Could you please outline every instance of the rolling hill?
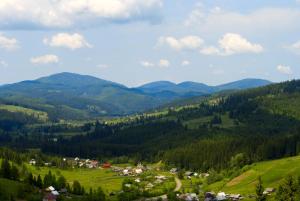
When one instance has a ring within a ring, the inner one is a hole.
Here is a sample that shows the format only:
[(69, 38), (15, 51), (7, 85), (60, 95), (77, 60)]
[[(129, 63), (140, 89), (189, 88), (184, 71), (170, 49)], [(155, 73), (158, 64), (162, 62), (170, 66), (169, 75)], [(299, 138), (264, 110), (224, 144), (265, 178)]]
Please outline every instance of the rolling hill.
[(278, 188), (278, 187), (283, 179), (290, 175), (296, 176), (300, 176), (299, 171), (300, 173), (300, 159), (299, 155), (294, 157), (290, 157), (277, 160), (267, 161), (256, 163), (246, 167), (244, 172), (238, 176), (232, 179), (225, 179), (219, 182), (213, 184), (208, 187), (211, 190), (218, 192), (223, 191), (227, 193), (239, 194), (246, 195), (251, 195), (255, 194), (255, 189), (257, 182), (257, 178), (261, 175), (263, 186), (266, 188)]
[(177, 84), (167, 81), (161, 81), (149, 83), (141, 86), (137, 88), (144, 92), (149, 93), (157, 93), (161, 92), (166, 91), (177, 93), (179, 94), (188, 96), (188, 94), (210, 94), (222, 91), (231, 90), (239, 90), (265, 86), (272, 83), (271, 82), (266, 80), (260, 79), (244, 79), (237, 81), (221, 85), (213, 86), (209, 86), (203, 83), (191, 82), (188, 81)]
[(41, 78), (36, 80), (26, 81), (8, 85), (0, 86), (0, 103), (3, 105), (13, 105), (36, 110), (46, 112), (51, 120), (66, 119), (83, 119), (104, 116), (114, 116), (127, 115), (153, 109), (171, 102), (177, 100), (209, 94), (222, 90), (250, 88), (269, 84), (271, 82), (260, 80), (256, 80), (252, 79), (239, 81), (225, 85), (215, 87), (211, 87), (203, 84), (192, 82), (187, 82), (176, 84), (164, 81), (152, 83), (135, 88), (129, 88), (120, 84), (90, 76), (71, 73), (61, 73)]

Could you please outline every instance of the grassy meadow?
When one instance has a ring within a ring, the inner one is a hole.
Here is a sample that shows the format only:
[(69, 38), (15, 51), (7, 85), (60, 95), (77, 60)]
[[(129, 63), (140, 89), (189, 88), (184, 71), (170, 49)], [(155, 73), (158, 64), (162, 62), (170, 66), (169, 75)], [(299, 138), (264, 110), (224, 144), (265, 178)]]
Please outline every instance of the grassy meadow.
[(300, 156), (292, 157), (278, 160), (256, 163), (250, 166), (249, 169), (237, 177), (236, 177), (231, 180), (225, 179), (222, 181), (212, 184), (208, 188), (216, 192), (222, 191), (228, 193), (232, 193), (246, 195), (251, 195), (255, 194), (255, 189), (257, 182), (257, 177), (261, 176), (264, 188), (277, 188), (282, 180), (289, 175), (296, 176), (300, 176)]

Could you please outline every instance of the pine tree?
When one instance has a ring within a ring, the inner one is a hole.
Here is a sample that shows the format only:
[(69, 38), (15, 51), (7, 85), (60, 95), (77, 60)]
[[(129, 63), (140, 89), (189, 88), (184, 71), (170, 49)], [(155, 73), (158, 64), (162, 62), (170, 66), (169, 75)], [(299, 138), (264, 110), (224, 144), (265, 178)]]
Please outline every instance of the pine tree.
[(40, 175), (38, 175), (37, 179), (36, 186), (41, 189), (43, 187), (43, 183)]
[(258, 180), (258, 184), (256, 186), (256, 196), (257, 194), (256, 199), (256, 201), (264, 201), (266, 200), (266, 196), (263, 194), (264, 190), (264, 186), (263, 188), (261, 177), (259, 175)]

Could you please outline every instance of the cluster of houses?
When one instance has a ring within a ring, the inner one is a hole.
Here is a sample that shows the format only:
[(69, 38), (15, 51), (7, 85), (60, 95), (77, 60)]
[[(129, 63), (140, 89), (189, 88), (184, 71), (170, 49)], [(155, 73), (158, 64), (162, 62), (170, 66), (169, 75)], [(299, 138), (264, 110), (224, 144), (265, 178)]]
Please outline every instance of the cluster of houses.
[[(63, 158), (62, 160), (71, 167), (76, 168), (74, 167), (85, 168), (93, 169), (98, 168), (111, 168), (111, 164), (109, 163), (100, 164), (100, 162), (96, 160), (86, 159), (80, 159), (79, 157), (75, 157), (77, 158), (71, 159)], [(33, 166), (37, 165), (37, 161), (35, 159), (31, 159), (29, 162), (29, 164)], [(51, 166), (51, 163), (49, 162), (44, 163), (45, 166)]]
[(206, 192), (205, 195), (205, 201), (223, 201), (227, 200), (238, 201), (243, 199), (243, 197), (239, 194), (227, 194), (223, 192), (219, 192), (217, 195), (213, 192)]
[(95, 160), (85, 159), (81, 159), (78, 157), (77, 156), (74, 160), (74, 165), (72, 166), (76, 166), (80, 168), (87, 168), (91, 169), (98, 168), (99, 166), (99, 161)]
[[(227, 200), (238, 201), (244, 199), (244, 197), (242, 195), (238, 194), (227, 194), (224, 192), (219, 192), (217, 195), (213, 192), (206, 192), (205, 195), (205, 201), (223, 201)], [(275, 189), (273, 188), (266, 188), (263, 193), (265, 195), (269, 195), (275, 192)], [(254, 195), (250, 197), (255, 197)]]
[(144, 166), (141, 163), (139, 164), (135, 167), (127, 166), (129, 167), (117, 167), (115, 166), (111, 167), (112, 171), (118, 173), (119, 176), (137, 176), (148, 170), (148, 168)]

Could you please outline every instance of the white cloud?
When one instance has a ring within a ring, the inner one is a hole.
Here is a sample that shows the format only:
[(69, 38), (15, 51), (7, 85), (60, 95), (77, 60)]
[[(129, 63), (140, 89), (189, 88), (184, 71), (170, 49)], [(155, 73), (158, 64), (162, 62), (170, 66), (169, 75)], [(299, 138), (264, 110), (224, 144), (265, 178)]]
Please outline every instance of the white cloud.
[(206, 55), (218, 55), (220, 54), (220, 50), (218, 48), (211, 46), (207, 47), (206, 47), (200, 50), (200, 53)]
[(18, 48), (19, 47), (17, 39), (13, 38), (9, 38), (0, 33), (0, 48), (7, 50), (14, 50)]
[(170, 62), (169, 61), (165, 59), (161, 59), (158, 64), (159, 67), (169, 67), (170, 66)]
[(155, 66), (152, 62), (146, 61), (141, 61), (140, 64), (145, 67), (151, 67)]
[(51, 39), (46, 38), (43, 40), (44, 44), (48, 45), (52, 47), (63, 47), (68, 48), (73, 50), (86, 47), (89, 48), (93, 47), (85, 40), (84, 36), (81, 35), (77, 33), (72, 34), (64, 33), (59, 33), (49, 38)]
[(190, 65), (190, 61), (186, 60), (182, 61), (181, 65), (183, 66), (187, 66)]
[(257, 29), (258, 31), (266, 33), (277, 33), (286, 32), (289, 30), (299, 30), (300, 27), (295, 25), (299, 23), (300, 15), (300, 9), (296, 8), (287, 8), (289, 7), (281, 8), (264, 8), (255, 10), (251, 12), (247, 12), (243, 13), (234, 11), (230, 11), (226, 10), (220, 8), (208, 9), (203, 6), (198, 4), (194, 9), (188, 16), (184, 22), (185, 25), (189, 27), (195, 29), (199, 29), (203, 33), (237, 32), (250, 33), (257, 33)]
[(204, 42), (200, 37), (191, 35), (190, 36), (186, 36), (178, 39), (174, 37), (170, 36), (166, 37), (160, 37), (158, 41), (158, 45), (163, 45), (165, 44), (174, 49), (179, 51), (180, 50), (186, 49), (193, 50), (198, 48), (201, 47)]
[(87, 26), (105, 22), (121, 22), (139, 20), (153, 21), (160, 17), (159, 7), (160, 9), (163, 4), (163, 0), (86, 0), (0, 0), (0, 27), (5, 28), (17, 29), (32, 28), (67, 28), (77, 26)]
[(34, 64), (44, 64), (57, 63), (59, 62), (59, 58), (55, 55), (47, 54), (49, 55), (38, 56), (40, 57), (34, 57), (30, 59), (30, 62)]
[(260, 53), (263, 51), (263, 47), (259, 44), (255, 44), (250, 42), (245, 38), (237, 34), (229, 33), (228, 33), (224, 35), (224, 37), (220, 40), (219, 41), (220, 48), (223, 49), (225, 54), (228, 55), (239, 53), (248, 53), (246, 52), (253, 53)]
[(277, 71), (278, 71), (283, 74), (291, 75), (293, 73), (291, 67), (289, 66), (282, 65), (278, 65), (277, 67)]
[(299, 41), (297, 42), (296, 42), (293, 44), (287, 47), (289, 49), (295, 53), (296, 53), (300, 54), (300, 41)]
[(211, 46), (207, 47), (204, 48), (200, 50), (200, 53), (206, 55), (218, 55), (227, 56), (235, 54), (248, 53), (259, 53), (263, 52), (264, 48), (259, 44), (249, 42), (247, 39), (238, 34), (232, 33), (226, 33), (218, 42), (218, 47)]

